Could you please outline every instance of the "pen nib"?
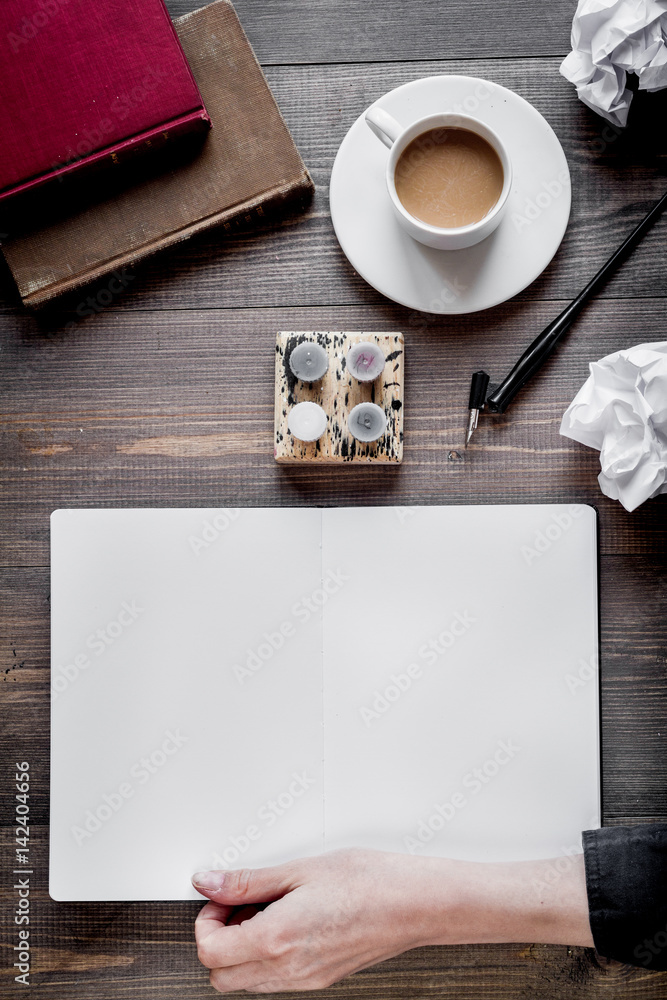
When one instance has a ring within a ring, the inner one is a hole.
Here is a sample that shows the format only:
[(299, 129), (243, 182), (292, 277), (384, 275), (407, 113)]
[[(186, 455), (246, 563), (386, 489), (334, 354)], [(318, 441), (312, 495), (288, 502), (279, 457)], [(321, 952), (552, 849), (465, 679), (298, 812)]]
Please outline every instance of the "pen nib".
[(477, 426), (479, 415), (479, 409), (473, 407), (470, 411), (465, 443), (465, 447), (466, 449), (471, 438), (473, 433)]

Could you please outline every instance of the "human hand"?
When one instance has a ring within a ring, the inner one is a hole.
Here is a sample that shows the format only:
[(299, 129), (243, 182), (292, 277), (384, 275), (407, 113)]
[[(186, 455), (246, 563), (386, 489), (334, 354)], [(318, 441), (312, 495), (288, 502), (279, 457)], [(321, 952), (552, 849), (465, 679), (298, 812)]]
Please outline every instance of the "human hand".
[[(427, 876), (430, 859), (352, 848), (264, 869), (200, 873), (192, 878), (196, 889), (210, 899), (196, 919), (195, 930), (199, 958), (210, 971), (210, 983), (220, 992), (243, 990), (260, 993), (287, 990), (313, 990), (322, 988), (353, 972), (427, 942), (429, 925), (419, 899), (428, 892)], [(258, 909), (256, 904), (268, 903), (266, 909)]]

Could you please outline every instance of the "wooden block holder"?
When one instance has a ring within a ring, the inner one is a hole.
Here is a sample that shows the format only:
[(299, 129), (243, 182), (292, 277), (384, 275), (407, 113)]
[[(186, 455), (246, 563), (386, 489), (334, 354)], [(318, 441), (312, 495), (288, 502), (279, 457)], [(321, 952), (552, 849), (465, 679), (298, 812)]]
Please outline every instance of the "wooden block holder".
[[(402, 333), (292, 331), (277, 333), (275, 364), (275, 417), (274, 458), (281, 463), (309, 462), (323, 464), (354, 463), (400, 463), (402, 459), (403, 437), (404, 345)], [(312, 401), (323, 407), (328, 418), (326, 431), (318, 441), (305, 443), (295, 439), (288, 429), (288, 418), (291, 407), (302, 401)], [(326, 349), (329, 359), (329, 368), (321, 379), (312, 384), (296, 379), (289, 366), (289, 358), (296, 345), (306, 341), (315, 341)], [(387, 419), (387, 430), (377, 441), (366, 443), (357, 441), (348, 431), (347, 418), (354, 405), (366, 401), (375, 403), (384, 409)], [(381, 346), (385, 353), (385, 369), (374, 382), (361, 383), (346, 371), (346, 356), (351, 346), (361, 342), (372, 342)]]

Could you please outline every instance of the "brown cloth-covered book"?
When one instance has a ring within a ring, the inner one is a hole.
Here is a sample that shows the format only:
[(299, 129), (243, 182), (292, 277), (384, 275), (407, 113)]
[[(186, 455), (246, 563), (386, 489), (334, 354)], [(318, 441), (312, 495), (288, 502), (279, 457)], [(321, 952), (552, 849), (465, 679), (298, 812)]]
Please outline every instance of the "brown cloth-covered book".
[(62, 197), (52, 198), (37, 222), (24, 214), (15, 221), (0, 219), (0, 229), (10, 230), (2, 248), (25, 305), (39, 306), (64, 293), (217, 224), (232, 230), (240, 220), (252, 221), (287, 206), (303, 208), (312, 197), (313, 185), (229, 0), (219, 1), (176, 20), (175, 27), (212, 121), (212, 127), (196, 150), (174, 150), (163, 169), (130, 167), (84, 192), (62, 185)]

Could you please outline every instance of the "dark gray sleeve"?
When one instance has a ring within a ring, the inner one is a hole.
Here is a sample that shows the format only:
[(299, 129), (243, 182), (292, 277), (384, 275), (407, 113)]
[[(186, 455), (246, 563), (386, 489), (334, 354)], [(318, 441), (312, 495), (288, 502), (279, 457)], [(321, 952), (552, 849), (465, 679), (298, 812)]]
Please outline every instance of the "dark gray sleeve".
[(634, 827), (609, 827), (583, 832), (584, 859), (591, 930), (596, 950), (605, 957), (654, 970), (667, 970), (667, 824), (647, 824)]

